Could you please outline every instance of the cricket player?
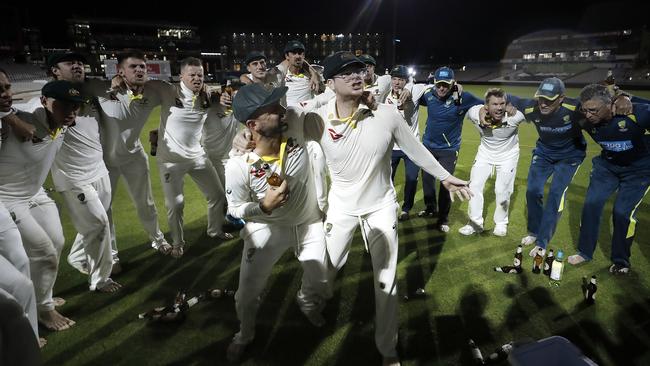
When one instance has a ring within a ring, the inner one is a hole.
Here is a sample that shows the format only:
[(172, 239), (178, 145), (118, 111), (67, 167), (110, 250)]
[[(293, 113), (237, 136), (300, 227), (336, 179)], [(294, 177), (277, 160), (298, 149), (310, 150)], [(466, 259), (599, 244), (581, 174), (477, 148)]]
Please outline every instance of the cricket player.
[[(391, 81), (391, 91), (386, 97), (385, 103), (391, 105), (395, 105), (410, 129), (413, 135), (419, 140), (420, 136), (418, 119), (419, 115), (419, 106), (417, 102), (424, 92), (426, 88), (426, 84), (407, 84), (409, 79), (408, 69), (402, 65), (397, 65), (390, 71)], [(405, 172), (404, 201), (397, 219), (402, 221), (410, 219), (410, 210), (413, 206), (415, 196), (417, 189), (418, 176), (420, 169), (401, 149), (398, 144), (394, 144), (391, 158), (391, 181), (394, 183), (395, 174), (400, 161), (404, 159)], [(403, 102), (401, 97), (403, 93), (408, 92), (413, 96)]]
[(421, 168), (440, 179), (450, 191), (468, 198), (471, 193), (467, 187), (467, 183), (452, 176), (432, 157), (415, 137), (394, 106), (379, 104), (376, 110), (371, 110), (360, 103), (364, 90), (363, 85), (367, 66), (350, 52), (338, 52), (323, 60), (324, 74), (328, 86), (336, 93), (336, 98), (306, 116), (305, 123), (308, 138), (313, 138), (318, 141), (323, 149), (332, 180), (328, 201), (329, 207), (325, 224), (327, 247), (332, 266), (328, 283), (346, 262), (354, 232), (360, 226), (367, 249), (371, 255), (374, 275), (376, 318), (375, 341), (378, 349), (384, 358), (384, 364), (393, 365), (399, 364), (396, 350), (398, 321), (398, 308), (396, 272), (397, 258), (397, 203), (394, 189), (390, 180), (390, 160), (393, 144), (397, 143), (406, 154)]
[(519, 145), (518, 130), (519, 124), (525, 120), (524, 115), (518, 111), (511, 117), (506, 114), (506, 94), (501, 88), (489, 88), (485, 95), (485, 108), (487, 109), (489, 124), (480, 124), (479, 111), (483, 106), (477, 105), (470, 108), (468, 112), (468, 117), (478, 130), (481, 141), (471, 170), (470, 181), (470, 188), (474, 194), (469, 203), (468, 213), (470, 222), (458, 230), (461, 235), (471, 235), (477, 232), (482, 232), (484, 223), (483, 214), (484, 199), (483, 194), (485, 182), (496, 171), (495, 192), (496, 202), (494, 216), (495, 227), (492, 233), (497, 236), (505, 236), (507, 232), (510, 197), (514, 190), (514, 185), (519, 154)]
[[(427, 106), (427, 120), (423, 140), (424, 145), (446, 170), (453, 174), (461, 144), (462, 125), (466, 113), (473, 105), (481, 105), (485, 102), (470, 93), (458, 90), (460, 86), (455, 82), (453, 69), (446, 67), (440, 67), (434, 73), (434, 87), (426, 91), (420, 99), (420, 105)], [(432, 217), (438, 212), (437, 226), (440, 231), (449, 232), (448, 217), (451, 205), (450, 196), (445, 187), (441, 184), (437, 203), (435, 197), (435, 179), (424, 171), (422, 175), (424, 198), (426, 209), (418, 213), (418, 217)]]
[(377, 102), (384, 103), (388, 95), (391, 91), (391, 81), (392, 77), (389, 75), (377, 75), (375, 71), (377, 63), (374, 57), (367, 54), (359, 55), (359, 59), (366, 65), (366, 73), (364, 79), (364, 90), (371, 92)]
[(86, 101), (77, 87), (68, 81), (56, 80), (48, 83), (43, 87), (41, 100), (43, 107), (38, 109), (33, 113), (19, 111), (15, 116), (23, 121), (33, 125), (35, 130), (31, 141), (24, 141), (12, 133), (8, 133), (0, 151), (0, 200), (13, 215), (30, 263), (31, 278), (34, 284), (39, 322), (48, 329), (57, 331), (69, 328), (75, 322), (55, 311), (52, 293), (58, 270), (58, 265), (64, 239), (58, 210), (54, 201), (47, 195), (42, 187), (58, 151), (62, 147), (66, 126), (73, 124), (81, 105)]
[(611, 259), (613, 263), (608, 270), (614, 274), (628, 274), (630, 270), (630, 249), (634, 238), (637, 221), (635, 215), (645, 195), (650, 189), (650, 105), (634, 103), (632, 113), (624, 116), (615, 115), (613, 109), (613, 97), (605, 85), (591, 84), (583, 88), (579, 97), (581, 104), (580, 112), (585, 116), (579, 122), (582, 127), (602, 149), (601, 154), (593, 158), (590, 181), (584, 201), (578, 245), (578, 253), (569, 257), (568, 263), (575, 265), (591, 260), (597, 243), (602, 212), (607, 199), (618, 190), (613, 209), (613, 229), (611, 247)]
[[(161, 103), (156, 90), (149, 90), (144, 86), (147, 79), (146, 59), (142, 51), (130, 50), (118, 55), (118, 72), (126, 87), (113, 93), (113, 100), (101, 101), (102, 111), (114, 110), (115, 105), (125, 106), (123, 113), (112, 115), (105, 115), (105, 128), (102, 132), (102, 143), (104, 154), (104, 158), (109, 174), (112, 196), (116, 192), (119, 178), (123, 176), (125, 180), (127, 189), (133, 201), (140, 221), (152, 242), (152, 247), (164, 254), (169, 254), (172, 248), (165, 239), (159, 225), (149, 177), (149, 164), (147, 156), (141, 144), (139, 136), (152, 110)], [(110, 210), (109, 219), (111, 223), (112, 251), (114, 258), (117, 254), (115, 227)]]
[(184, 178), (186, 174), (192, 178), (208, 201), (208, 224), (207, 233), (210, 237), (228, 240), (233, 238), (232, 234), (222, 232), (224, 217), (223, 211), (225, 200), (223, 186), (213, 166), (201, 144), (201, 137), (210, 102), (209, 97), (204, 90), (204, 76), (202, 62), (198, 58), (188, 57), (181, 62), (181, 81), (178, 87), (165, 83), (156, 83), (150, 87), (157, 89), (160, 94), (161, 108), (157, 160), (167, 211), (168, 221), (173, 242), (171, 255), (177, 258), (183, 256), (185, 243), (183, 234), (184, 188)]
[(268, 90), (260, 82), (243, 87), (235, 96), (233, 107), (236, 119), (243, 122), (251, 133), (256, 148), (252, 151), (230, 159), (226, 167), (228, 207), (231, 215), (245, 220), (246, 224), (241, 233), (244, 243), (240, 270), (239, 287), (235, 296), (237, 312), (241, 327), (228, 348), (227, 358), (232, 361), (239, 359), (246, 345), (253, 340), (255, 333), (255, 319), (259, 305), (259, 297), (271, 272), (272, 267), (288, 248), (292, 248), (303, 269), (302, 285), (297, 295), (297, 301), (302, 311), (313, 325), (321, 326), (326, 322), (320, 313), (325, 304), (327, 259), (321, 213), (317, 204), (308, 153), (305, 145), (304, 128), (304, 114), (290, 106), (287, 110), (279, 104), (287, 91), (287, 86)]
[[(105, 99), (106, 89), (105, 82), (85, 81), (84, 57), (76, 53), (58, 53), (50, 56), (48, 60), (50, 72), (56, 80), (64, 80), (78, 84), (83, 94), (91, 98), (89, 102), (82, 104), (74, 124), (67, 129), (62, 146), (57, 154), (52, 167), (52, 177), (56, 190), (62, 194), (73, 224), (78, 233), (71, 248), (68, 261), (73, 267), (88, 275), (90, 291), (115, 292), (122, 286), (110, 278), (113, 267), (110, 230), (108, 215), (111, 199), (111, 188), (107, 170), (104, 162), (100, 134), (100, 121), (101, 115), (98, 95)], [(114, 259), (119, 264), (119, 258)]]

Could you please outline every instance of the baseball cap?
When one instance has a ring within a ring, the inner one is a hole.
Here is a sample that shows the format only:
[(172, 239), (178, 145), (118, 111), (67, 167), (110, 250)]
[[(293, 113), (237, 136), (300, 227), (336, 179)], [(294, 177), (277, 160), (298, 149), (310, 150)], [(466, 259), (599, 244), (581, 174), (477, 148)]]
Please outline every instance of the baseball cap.
[(263, 59), (266, 60), (266, 56), (262, 52), (258, 51), (252, 51), (245, 57), (244, 64), (247, 65), (254, 61)]
[(376, 61), (371, 55), (365, 54), (363, 54), (358, 57), (364, 64), (371, 64), (375, 66), (377, 65)]
[(390, 72), (390, 76), (393, 77), (400, 77), (398, 78), (408, 79), (408, 70), (405, 66), (401, 65), (396, 65)]
[(544, 79), (538, 88), (534, 96), (536, 98), (541, 97), (552, 101), (556, 99), (561, 95), (564, 95), (566, 89), (564, 84), (562, 80), (556, 77), (552, 77), (550, 78)]
[(331, 79), (332, 77), (336, 75), (344, 68), (350, 65), (357, 65), (361, 68), (365, 68), (365, 64), (350, 52), (344, 51), (339, 51), (329, 56), (323, 60), (322, 64), (324, 68), (323, 71), (323, 76), (325, 80)]
[(287, 87), (281, 87), (268, 89), (262, 83), (254, 83), (241, 87), (233, 99), (232, 106), (235, 118), (242, 123), (246, 123), (255, 113), (259, 109), (273, 104), (279, 102), (286, 93), (288, 89)]
[(300, 41), (296, 40), (292, 40), (287, 43), (284, 49), (284, 53), (291, 52), (292, 52), (297, 50), (305, 52), (305, 47)]
[(63, 53), (54, 53), (49, 56), (47, 62), (47, 67), (52, 67), (56, 66), (59, 62), (70, 61), (80, 61), (85, 64), (87, 63), (86, 59), (82, 54), (75, 52), (65, 52)]
[(443, 82), (450, 84), (454, 82), (454, 73), (452, 69), (448, 67), (444, 66), (437, 69), (434, 73), (434, 83)]
[(84, 103), (88, 101), (82, 94), (80, 90), (79, 85), (63, 80), (55, 80), (49, 82), (43, 86), (41, 92), (44, 97), (52, 98), (59, 100), (75, 103)]

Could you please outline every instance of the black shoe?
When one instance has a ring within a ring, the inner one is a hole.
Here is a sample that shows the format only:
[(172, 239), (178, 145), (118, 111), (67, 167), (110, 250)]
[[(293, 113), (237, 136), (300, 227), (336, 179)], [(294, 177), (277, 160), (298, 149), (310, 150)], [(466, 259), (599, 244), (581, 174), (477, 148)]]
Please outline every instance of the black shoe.
[(629, 274), (630, 270), (630, 268), (626, 266), (621, 264), (616, 263), (609, 267), (609, 272), (616, 275), (625, 275)]
[(405, 221), (410, 219), (410, 216), (408, 212), (404, 211), (402, 211), (398, 216), (398, 220), (401, 221)]
[(419, 212), (417, 213), (418, 217), (433, 217), (437, 214), (435, 213), (437, 212), (426, 209)]

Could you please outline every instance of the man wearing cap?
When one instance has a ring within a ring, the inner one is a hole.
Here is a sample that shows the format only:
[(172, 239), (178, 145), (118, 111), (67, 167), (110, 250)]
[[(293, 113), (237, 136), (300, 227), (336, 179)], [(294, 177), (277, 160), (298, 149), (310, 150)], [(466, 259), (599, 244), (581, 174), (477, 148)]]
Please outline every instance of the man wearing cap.
[(74, 124), (68, 128), (61, 148), (57, 154), (52, 167), (52, 177), (56, 190), (62, 194), (73, 224), (78, 233), (68, 256), (68, 262), (81, 272), (88, 275), (89, 287), (91, 291), (116, 292), (121, 286), (110, 278), (114, 265), (119, 268), (119, 258), (112, 256), (110, 230), (107, 212), (110, 208), (111, 196), (110, 180), (104, 162), (100, 134), (101, 115), (99, 97), (105, 99), (106, 82), (96, 80), (86, 81), (84, 67), (85, 59), (81, 54), (73, 53), (52, 54), (48, 60), (49, 71), (56, 80), (65, 80), (77, 84), (84, 95), (90, 97), (90, 102), (82, 104)]
[(268, 90), (258, 82), (242, 88), (234, 98), (233, 107), (235, 118), (243, 123), (252, 135), (255, 149), (243, 155), (231, 158), (226, 166), (228, 210), (231, 215), (246, 220), (246, 224), (241, 233), (244, 243), (240, 268), (239, 287), (235, 296), (237, 314), (240, 321), (240, 329), (229, 346), (227, 354), (229, 360), (234, 361), (240, 358), (246, 345), (252, 341), (255, 335), (255, 319), (259, 304), (259, 298), (274, 265), (288, 248), (292, 247), (303, 268), (302, 284), (297, 296), (297, 301), (302, 311), (313, 325), (322, 326), (326, 322), (320, 313), (325, 304), (327, 256), (320, 211), (317, 204), (309, 156), (305, 145), (304, 126), (304, 113), (293, 107), (286, 109), (279, 103), (287, 91), (287, 86)]
[(363, 92), (363, 81), (366, 70), (365, 64), (349, 52), (338, 52), (323, 60), (324, 70), (323, 74), (329, 87), (336, 93), (336, 98), (306, 116), (305, 123), (307, 136), (318, 141), (323, 149), (332, 179), (331, 189), (329, 195), (329, 209), (325, 224), (327, 248), (332, 265), (328, 284), (346, 262), (354, 232), (361, 225), (362, 236), (372, 259), (376, 307), (376, 317), (375, 342), (384, 359), (384, 364), (399, 364), (396, 351), (398, 323), (398, 308), (396, 272), (397, 260), (397, 205), (394, 188), (390, 182), (390, 158), (393, 144), (397, 143), (408, 157), (424, 170), (439, 178), (452, 193), (469, 198), (470, 192), (465, 182), (452, 176), (432, 157), (415, 137), (403, 118), (394, 107), (379, 103), (376, 110), (371, 110), (360, 103)]
[(366, 74), (364, 80), (364, 90), (371, 92), (377, 102), (383, 103), (391, 90), (391, 75), (380, 75), (375, 74), (376, 65), (377, 65), (375, 58), (367, 54), (363, 54), (358, 57), (366, 66)]
[(35, 130), (32, 140), (26, 142), (10, 133), (3, 143), (0, 152), (0, 199), (14, 218), (30, 262), (31, 278), (34, 284), (39, 322), (48, 329), (57, 331), (69, 328), (75, 322), (56, 312), (52, 298), (52, 292), (58, 270), (59, 259), (64, 243), (64, 239), (58, 210), (54, 201), (47, 195), (42, 187), (58, 151), (63, 143), (66, 127), (74, 123), (80, 106), (87, 101), (82, 95), (80, 89), (68, 81), (56, 80), (48, 83), (43, 87), (41, 100), (42, 106), (32, 113), (18, 111), (16, 117), (34, 126)]
[[(533, 154), (527, 178), (527, 221), (528, 235), (521, 240), (523, 245), (537, 244), (530, 252), (530, 256), (535, 256), (540, 248), (544, 251), (554, 233), (564, 207), (568, 186), (585, 157), (586, 142), (576, 122), (582, 117), (577, 112), (578, 100), (566, 97), (564, 83), (557, 76), (542, 80), (532, 100), (508, 95), (508, 101), (519, 110), (523, 112), (527, 120), (533, 123), (539, 135)], [(544, 186), (551, 176), (553, 176), (544, 205)]]
[[(470, 188), (475, 195), (470, 199), (468, 211), (470, 222), (458, 230), (461, 235), (469, 235), (483, 231), (483, 207), (484, 201), (483, 192), (486, 181), (495, 171), (495, 194), (496, 202), (494, 216), (495, 227), (492, 233), (497, 236), (503, 236), (507, 235), (508, 215), (510, 199), (513, 192), (519, 155), (519, 148), (518, 127), (525, 119), (523, 114), (518, 111), (513, 117), (506, 115), (506, 94), (501, 88), (491, 88), (486, 91), (485, 98), (485, 106), (473, 106), (468, 112), (468, 117), (478, 130), (481, 141), (471, 169), (470, 182)], [(484, 125), (480, 123), (479, 111), (482, 107), (487, 109), (490, 123)]]
[[(426, 84), (407, 84), (409, 78), (408, 69), (402, 65), (397, 65), (390, 71), (391, 81), (391, 91), (386, 98), (386, 104), (393, 105), (397, 107), (399, 114), (403, 117), (404, 121), (409, 127), (413, 135), (419, 140), (420, 136), (418, 119), (419, 115), (419, 107), (417, 102), (424, 92)], [(404, 159), (405, 169), (404, 201), (398, 219), (402, 221), (409, 219), (409, 211), (413, 207), (415, 195), (417, 187), (419, 168), (401, 149), (398, 144), (394, 144), (391, 159), (391, 164), (392, 168), (391, 179), (394, 183), (395, 174), (400, 161)], [(403, 102), (401, 96), (408, 88), (413, 97)]]
[(251, 51), (245, 58), (244, 62), (249, 73), (247, 74), (242, 74), (240, 77), (240, 81), (245, 84), (256, 83), (267, 83), (267, 72), (266, 57), (263, 52), (257, 51)]
[[(111, 100), (101, 100), (102, 111), (109, 111), (118, 106), (122, 107), (122, 113), (116, 113), (112, 115), (105, 114), (105, 128), (102, 132), (102, 142), (106, 166), (109, 172), (112, 194), (115, 194), (120, 177), (124, 177), (127, 189), (133, 201), (139, 220), (149, 237), (152, 247), (164, 254), (168, 254), (172, 249), (165, 239), (159, 225), (156, 207), (153, 197), (149, 175), (149, 161), (140, 141), (140, 134), (154, 108), (160, 104), (159, 92), (154, 87), (158, 82), (144, 86), (148, 79), (145, 55), (139, 50), (128, 50), (118, 55), (118, 72), (119, 78), (114, 79), (117, 85), (119, 80), (124, 83), (124, 88), (114, 89)], [(115, 256), (117, 249), (115, 243), (116, 234), (114, 222), (109, 210), (109, 219), (111, 223), (112, 250)]]
[[(458, 154), (461, 144), (461, 137), (463, 121), (466, 113), (472, 106), (484, 104), (482, 100), (465, 91), (459, 93), (453, 70), (448, 67), (439, 67), (434, 74), (434, 87), (426, 90), (418, 102), (427, 107), (427, 120), (423, 140), (424, 145), (446, 170), (453, 174), (456, 165)], [(451, 205), (449, 193), (442, 184), (440, 188), (437, 203), (435, 198), (435, 178), (424, 171), (422, 177), (425, 209), (417, 214), (421, 217), (431, 217), (438, 211), (437, 228), (443, 232), (449, 232), (448, 217)]]
[(637, 221), (635, 215), (644, 197), (650, 189), (650, 105), (633, 103), (632, 113), (625, 115), (615, 115), (613, 108), (614, 100), (612, 95), (605, 85), (591, 84), (583, 88), (579, 96), (581, 104), (580, 112), (585, 117), (577, 122), (602, 148), (601, 154), (593, 158), (589, 186), (584, 200), (578, 244), (578, 253), (569, 257), (568, 263), (575, 265), (591, 260), (597, 243), (601, 218), (604, 206), (608, 199), (614, 192), (618, 191), (613, 208), (613, 232), (611, 238), (611, 259), (613, 263), (608, 270), (614, 274), (627, 274), (630, 270), (630, 249), (634, 238)]
[[(34, 287), (32, 282), (28, 256), (25, 251), (20, 234), (11, 214), (0, 199), (0, 274), (0, 289), (7, 291), (7, 296), (12, 298), (22, 307), (22, 315), (26, 316), (37, 339), (42, 347), (46, 342), (44, 338), (39, 339), (38, 322)], [(5, 122), (5, 117), (15, 114), (16, 110), (12, 106), (12, 97), (11, 84), (7, 73), (0, 68), (0, 116)], [(22, 142), (23, 136), (15, 136)], [(25, 122), (18, 120), (23, 124), (33, 127)], [(9, 130), (14, 128), (8, 126)], [(0, 142), (1, 146), (4, 137)], [(2, 151), (0, 146), (0, 156)]]

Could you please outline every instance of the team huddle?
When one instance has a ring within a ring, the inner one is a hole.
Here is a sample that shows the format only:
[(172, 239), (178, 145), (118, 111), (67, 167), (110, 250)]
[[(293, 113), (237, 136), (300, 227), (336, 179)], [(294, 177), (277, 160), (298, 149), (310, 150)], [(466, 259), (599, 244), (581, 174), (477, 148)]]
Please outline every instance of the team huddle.
[[(567, 259), (574, 266), (593, 259), (604, 204), (616, 190), (610, 272), (623, 275), (630, 271), (630, 249), (635, 233), (635, 213), (650, 187), (650, 102), (601, 84), (584, 86), (578, 99), (566, 98), (564, 82), (554, 77), (543, 80), (532, 99), (514, 96), (499, 88), (489, 88), (481, 99), (462, 89), (450, 67), (439, 67), (425, 83), (414, 83), (405, 66), (395, 65), (387, 75), (375, 75), (376, 62), (372, 56), (340, 52), (328, 56), (318, 68), (305, 62), (305, 46), (293, 40), (284, 49), (285, 60), (269, 70), (264, 53), (252, 52), (244, 59), (248, 72), (217, 91), (205, 85), (202, 60), (191, 57), (181, 61), (180, 84), (148, 79), (144, 53), (131, 49), (118, 56), (118, 76), (109, 81), (85, 78), (83, 56), (75, 53), (53, 54), (47, 61), (53, 79), (42, 88), (41, 97), (14, 106), (8, 74), (0, 69), (2, 136), (0, 157), (0, 297), (14, 300), (22, 308), (41, 347), (47, 342), (38, 336), (38, 325), (58, 332), (76, 324), (55, 309), (63, 300), (52, 295), (65, 240), (57, 206), (42, 187), (50, 171), (56, 192), (60, 192), (77, 233), (66, 261), (87, 277), (90, 291), (114, 293), (123, 287), (111, 278), (121, 271), (115, 222), (110, 207), (119, 177), (123, 177), (142, 225), (158, 254), (181, 258), (186, 250), (183, 232), (184, 176), (189, 175), (207, 200), (207, 235), (216, 240), (234, 239), (225, 226), (239, 228), (243, 246), (235, 305), (240, 327), (226, 351), (228, 360), (238, 361), (254, 338), (259, 300), (274, 265), (290, 247), (304, 270), (296, 301), (309, 323), (319, 328), (327, 322), (321, 314), (332, 294), (337, 272), (345, 265), (354, 234), (358, 228), (372, 262), (375, 298), (375, 342), (385, 365), (397, 365), (398, 315), (397, 280), (398, 222), (410, 219), (421, 168), (426, 208), (416, 215), (435, 219), (438, 231), (450, 232), (448, 218), (454, 197), (469, 200), (468, 223), (457, 230), (464, 236), (484, 231), (484, 185), (495, 171), (494, 236), (507, 236), (509, 210), (519, 156), (518, 128), (522, 122), (533, 123), (539, 135), (528, 173), (526, 193), (528, 233), (520, 242), (531, 247), (530, 256), (543, 253), (553, 237), (571, 181), (586, 155), (585, 131), (603, 150), (594, 160), (583, 209), (577, 253)], [(149, 176), (149, 160), (139, 137), (153, 109), (160, 108), (160, 126), (149, 134), (160, 177), (169, 226), (169, 243), (160, 229)], [(461, 143), (462, 124), (467, 116), (481, 139), (468, 182), (453, 176)], [(399, 161), (405, 164), (404, 201), (399, 206), (393, 183)], [(420, 105), (428, 115), (422, 138), (418, 121)], [(552, 176), (547, 196), (543, 188)]]

